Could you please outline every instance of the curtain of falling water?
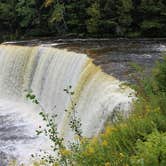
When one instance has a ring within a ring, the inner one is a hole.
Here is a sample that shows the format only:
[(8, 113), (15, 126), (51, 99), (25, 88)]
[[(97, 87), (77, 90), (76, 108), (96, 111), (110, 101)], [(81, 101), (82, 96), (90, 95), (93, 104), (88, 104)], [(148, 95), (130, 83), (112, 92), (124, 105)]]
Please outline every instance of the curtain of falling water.
[[(27, 92), (24, 90), (28, 91), (32, 90), (37, 97), (44, 110), (49, 113), (54, 113), (58, 115), (57, 122), (59, 131), (64, 135), (66, 139), (71, 139), (73, 135), (68, 126), (68, 114), (64, 111), (66, 108), (70, 109), (70, 100), (68, 95), (62, 90), (68, 86), (71, 85), (76, 94), (73, 99), (77, 104), (76, 110), (77, 108), (78, 115), (81, 119), (83, 134), (89, 137), (100, 132), (111, 113), (117, 106), (121, 106), (126, 112), (129, 108), (132, 98), (128, 97), (132, 90), (126, 87), (122, 89), (120, 86), (120, 82), (114, 78), (102, 72), (100, 68), (95, 66), (92, 62), (86, 55), (48, 47), (32, 47), (4, 45), (0, 45), (0, 97), (4, 102), (0, 102), (0, 106), (2, 105), (3, 109), (0, 109), (0, 115), (4, 114), (9, 117), (9, 120), (17, 121), (18, 129), (22, 125), (21, 121), (26, 121), (26, 127), (29, 131), (25, 134), (31, 134), (31, 130), (35, 130), (33, 126), (29, 121), (40, 123), (40, 121), (35, 109), (31, 109), (31, 116), (29, 116), (30, 109), (27, 109), (25, 96)], [(14, 150), (11, 155), (18, 158), (22, 155)], [(4, 104), (6, 101), (8, 107), (11, 100), (12, 107), (6, 109)], [(20, 106), (24, 105), (21, 112), (15, 108)], [(19, 114), (19, 117), (14, 116), (10, 117), (11, 113)], [(12, 141), (18, 141), (16, 140), (11, 140), (9, 135), (9, 139), (11, 143), (11, 147), (14, 146)], [(26, 150), (29, 147), (24, 147), (24, 143), (21, 144)], [(28, 142), (28, 141), (26, 137), (22, 139)], [(18, 120), (20, 116), (22, 118), (19, 122)], [(2, 147), (0, 145), (0, 151), (2, 151)], [(11, 126), (16, 124), (10, 123)], [(34, 150), (35, 152), (35, 145)]]

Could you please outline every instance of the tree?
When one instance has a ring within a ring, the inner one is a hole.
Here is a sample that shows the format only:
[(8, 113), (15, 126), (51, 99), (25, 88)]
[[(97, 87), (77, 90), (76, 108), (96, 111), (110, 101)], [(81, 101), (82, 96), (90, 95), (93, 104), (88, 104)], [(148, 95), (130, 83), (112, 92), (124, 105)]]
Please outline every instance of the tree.
[(38, 17), (35, 16), (37, 16), (36, 13), (35, 7), (36, 3), (35, 0), (18, 0), (18, 2), (16, 6), (16, 10), (19, 20), (20, 25), (22, 28), (26, 28), (24, 27), (28, 28), (30, 26), (35, 25), (38, 21)]
[(112, 35), (110, 36), (115, 36), (116, 32), (117, 22), (117, 18), (116, 14), (117, 10), (116, 4), (116, 0), (108, 0), (102, 1), (102, 0), (100, 2), (101, 10), (101, 14), (102, 18), (101, 21), (101, 31), (104, 33), (109, 34), (109, 36)]
[(141, 31), (143, 35), (154, 36), (155, 34), (160, 36), (161, 32), (161, 30), (166, 30), (165, 25), (166, 21), (166, 6), (165, 1), (159, 0), (142, 0), (140, 6), (140, 11), (142, 15), (142, 21), (140, 25)]
[(86, 33), (87, 32), (86, 25), (87, 16), (86, 9), (89, 7), (90, 3), (88, 0), (68, 0), (70, 1), (66, 1), (65, 6), (65, 15), (66, 21), (68, 28), (68, 33), (80, 34), (81, 35)]
[(118, 17), (117, 19), (118, 25), (116, 30), (117, 34), (117, 35), (124, 36), (130, 31), (130, 28), (133, 20), (132, 19), (131, 12), (133, 8), (133, 5), (132, 0), (118, 0), (117, 3), (117, 17)]
[(16, 4), (16, 0), (2, 0), (0, 3), (0, 17), (1, 25), (2, 25), (0, 29), (0, 30), (4, 31), (2, 30), (8, 29), (9, 31), (9, 33), (16, 33), (17, 21), (17, 17), (15, 9)]
[(93, 2), (91, 6), (88, 8), (87, 9), (87, 13), (89, 17), (89, 18), (86, 23), (87, 23), (87, 30), (88, 32), (93, 34), (94, 32), (95, 34), (99, 32), (100, 20), (101, 16), (100, 11), (99, 1), (94, 1), (96, 2)]
[(55, 36), (61, 34), (69, 35), (74, 34), (74, 36), (81, 37), (88, 35), (89, 36), (104, 37), (124, 37), (128, 36), (133, 37), (147, 36), (152, 37), (157, 37), (166, 36), (166, 0), (0, 0), (0, 17), (1, 25), (0, 29), (4, 36), (8, 33), (8, 36), (19, 36), (20, 38), (23, 36), (48, 36), (52, 35)]
[(49, 16), (48, 22), (52, 30), (53, 27), (54, 29), (54, 24), (58, 33), (64, 33), (67, 29), (66, 21), (65, 20), (64, 16), (65, 8), (64, 3), (63, 1), (55, 0), (57, 1), (53, 0), (46, 0), (44, 6), (45, 4), (46, 9), (47, 7), (49, 11), (48, 17)]

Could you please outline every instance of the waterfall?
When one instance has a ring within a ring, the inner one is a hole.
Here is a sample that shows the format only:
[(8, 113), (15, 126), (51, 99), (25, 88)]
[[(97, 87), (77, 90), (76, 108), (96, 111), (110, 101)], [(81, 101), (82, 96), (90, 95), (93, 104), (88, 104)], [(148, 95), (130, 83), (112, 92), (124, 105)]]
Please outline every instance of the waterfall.
[(103, 128), (111, 113), (115, 109), (120, 106), (123, 111), (128, 111), (133, 97), (129, 97), (132, 91), (127, 87), (119, 85), (122, 83), (113, 77), (103, 73), (101, 69), (93, 64), (92, 59), (88, 58), (87, 55), (68, 51), (64, 49), (59, 49), (50, 47), (38, 46), (35, 47), (7, 45), (0, 45), (0, 122), (2, 130), (0, 130), (0, 161), (2, 161), (3, 156), (11, 158), (16, 158), (21, 162), (26, 163), (29, 159), (29, 155), (34, 152), (38, 152), (40, 148), (47, 149), (49, 145), (45, 143), (46, 137), (40, 138), (35, 135), (35, 130), (37, 126), (43, 123), (38, 114), (40, 110), (38, 106), (34, 106), (25, 98), (27, 91), (32, 90), (35, 95), (46, 112), (51, 114), (54, 113), (58, 115), (57, 119), (58, 129), (63, 136), (67, 139), (72, 139), (73, 135), (68, 125), (68, 113), (63, 110), (70, 109), (70, 97), (64, 92), (64, 88), (71, 85), (74, 92), (73, 100), (77, 103), (76, 108), (78, 116), (81, 120), (83, 133), (84, 136), (90, 137), (100, 132)]

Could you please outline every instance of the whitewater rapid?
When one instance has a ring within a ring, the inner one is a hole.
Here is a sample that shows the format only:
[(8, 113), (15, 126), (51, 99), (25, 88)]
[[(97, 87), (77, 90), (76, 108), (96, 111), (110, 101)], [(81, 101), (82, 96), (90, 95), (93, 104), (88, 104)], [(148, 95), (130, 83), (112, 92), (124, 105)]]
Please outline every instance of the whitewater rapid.
[(113, 77), (106, 74), (101, 71), (100, 67), (95, 66), (87, 55), (68, 51), (64, 49), (60, 49), (43, 46), (30, 47), (26, 46), (0, 45), (0, 126), (0, 162), (5, 166), (10, 159), (17, 159), (19, 163), (23, 163), (29, 166), (31, 162), (30, 154), (38, 153), (42, 149), (49, 150), (49, 141), (44, 137), (37, 137), (35, 131), (43, 122), (38, 114), (41, 111), (39, 106), (34, 105), (25, 98), (27, 92), (32, 90), (37, 97), (45, 112), (58, 115), (57, 121), (59, 133), (64, 136), (66, 140), (72, 140), (73, 134), (68, 125), (69, 118), (68, 113), (63, 110), (70, 109), (71, 103), (70, 97), (63, 90), (70, 85), (75, 93), (73, 99), (77, 104), (76, 109), (78, 113), (77, 116), (81, 119), (83, 134), (85, 136), (90, 137), (100, 132), (113, 111), (118, 108), (127, 112), (130, 108), (132, 100), (131, 94), (132, 90), (129, 88), (124, 86), (120, 86), (121, 82)]

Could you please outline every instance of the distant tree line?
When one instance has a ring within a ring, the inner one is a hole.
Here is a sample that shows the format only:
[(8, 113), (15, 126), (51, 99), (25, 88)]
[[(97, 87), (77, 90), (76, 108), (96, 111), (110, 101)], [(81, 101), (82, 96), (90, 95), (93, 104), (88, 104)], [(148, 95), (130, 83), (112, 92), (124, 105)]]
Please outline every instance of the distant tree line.
[(7, 37), (16, 38), (30, 36), (55, 36), (62, 35), (66, 36), (85, 37), (89, 36), (92, 37), (161, 37), (166, 37), (166, 0), (0, 0), (0, 34), (3, 38)]

